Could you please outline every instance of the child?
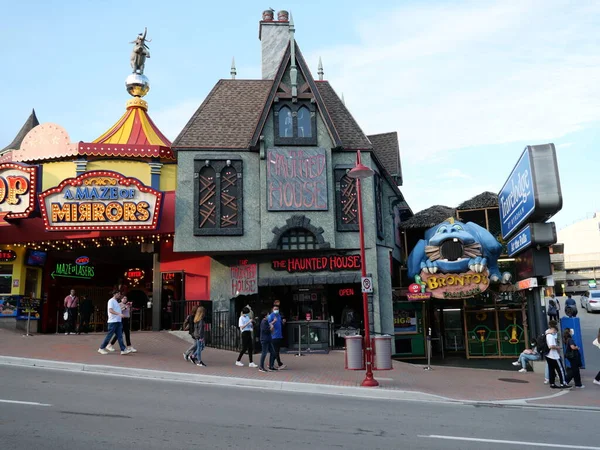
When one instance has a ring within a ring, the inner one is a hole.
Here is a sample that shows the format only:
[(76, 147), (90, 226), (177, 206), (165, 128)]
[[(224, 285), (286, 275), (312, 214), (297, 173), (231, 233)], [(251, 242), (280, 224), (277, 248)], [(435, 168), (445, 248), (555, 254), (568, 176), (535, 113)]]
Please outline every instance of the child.
[(273, 371), (278, 370), (274, 367), (275, 359), (275, 352), (272, 343), (272, 338), (271, 333), (273, 326), (269, 323), (268, 318), (269, 311), (264, 311), (260, 314), (262, 319), (260, 325), (260, 339), (261, 343), (262, 351), (259, 368), (259, 372), (267, 372), (264, 366), (265, 359), (268, 351), (270, 354), (270, 359), (269, 370)]

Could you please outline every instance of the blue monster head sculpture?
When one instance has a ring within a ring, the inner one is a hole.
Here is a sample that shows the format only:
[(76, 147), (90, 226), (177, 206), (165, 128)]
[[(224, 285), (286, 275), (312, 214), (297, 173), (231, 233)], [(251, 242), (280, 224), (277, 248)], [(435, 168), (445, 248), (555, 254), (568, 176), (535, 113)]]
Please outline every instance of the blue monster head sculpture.
[[(501, 276), (497, 263), (502, 250), (501, 244), (484, 228), (472, 222), (463, 223), (451, 218), (431, 228), (425, 232), (425, 239), (419, 241), (409, 256), (408, 261), (408, 274), (411, 279), (423, 272), (432, 274), (437, 273), (463, 273), (470, 270), (477, 273), (483, 272), (487, 269), (490, 275), (490, 280), (496, 282), (500, 280)], [(506, 273), (502, 280), (506, 282), (510, 281), (510, 276)]]

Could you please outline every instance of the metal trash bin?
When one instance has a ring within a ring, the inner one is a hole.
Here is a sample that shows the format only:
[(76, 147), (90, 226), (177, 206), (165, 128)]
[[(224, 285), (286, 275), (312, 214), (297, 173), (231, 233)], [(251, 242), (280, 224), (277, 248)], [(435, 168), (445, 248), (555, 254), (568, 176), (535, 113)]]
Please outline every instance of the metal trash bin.
[(393, 368), (392, 361), (392, 336), (388, 335), (380, 335), (372, 338), (373, 345), (374, 351), (374, 370), (390, 370)]
[(365, 367), (364, 363), (363, 342), (363, 337), (359, 335), (353, 336), (345, 336), (345, 369), (352, 370), (363, 370)]

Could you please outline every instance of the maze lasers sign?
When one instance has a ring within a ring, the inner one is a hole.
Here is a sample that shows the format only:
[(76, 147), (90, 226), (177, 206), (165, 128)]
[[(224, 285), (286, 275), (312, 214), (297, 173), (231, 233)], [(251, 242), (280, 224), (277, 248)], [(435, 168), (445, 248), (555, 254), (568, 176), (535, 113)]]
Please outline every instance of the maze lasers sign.
[(116, 172), (104, 171), (93, 171), (64, 181), (58, 186), (45, 191), (39, 195), (42, 214), (47, 231), (82, 230), (153, 230), (157, 228), (162, 204), (162, 193), (143, 184), (135, 178), (128, 178)]
[(268, 210), (273, 211), (308, 210), (328, 210), (326, 156), (325, 149), (318, 148), (297, 150), (277, 148), (267, 150), (267, 188)]
[(0, 164), (0, 226), (4, 221), (4, 219), (21, 219), (29, 216), (34, 211), (37, 191), (38, 179), (38, 170), (37, 166), (30, 166), (13, 163)]

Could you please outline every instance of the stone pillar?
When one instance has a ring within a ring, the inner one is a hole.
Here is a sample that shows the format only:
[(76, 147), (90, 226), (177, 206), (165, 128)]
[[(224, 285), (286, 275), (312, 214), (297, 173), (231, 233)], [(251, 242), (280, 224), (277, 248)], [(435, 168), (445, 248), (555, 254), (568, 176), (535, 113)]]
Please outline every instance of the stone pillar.
[(162, 290), (162, 279), (160, 269), (160, 261), (159, 246), (157, 245), (154, 253), (153, 254), (153, 288), (152, 295), (153, 299), (152, 303), (152, 327), (153, 331), (160, 331), (161, 320), (162, 302), (161, 296)]

